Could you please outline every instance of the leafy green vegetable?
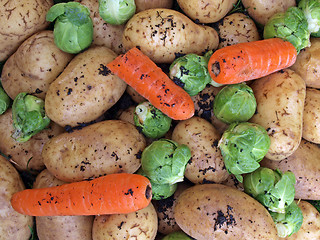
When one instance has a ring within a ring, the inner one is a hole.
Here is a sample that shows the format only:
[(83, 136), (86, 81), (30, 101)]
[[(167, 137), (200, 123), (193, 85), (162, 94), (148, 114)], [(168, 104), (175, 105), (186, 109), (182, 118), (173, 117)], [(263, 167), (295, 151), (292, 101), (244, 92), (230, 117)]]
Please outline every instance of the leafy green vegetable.
[(11, 99), (10, 98), (4, 90), (2, 86), (1, 85), (0, 83), (0, 115), (6, 112), (6, 111), (9, 107), (11, 103)]
[(135, 1), (133, 0), (99, 0), (99, 13), (102, 19), (106, 22), (113, 25), (119, 25), (123, 24), (129, 20), (135, 13), (136, 9)]
[(308, 29), (311, 34), (315, 33), (316, 34), (319, 32), (320, 28), (320, 0), (301, 0), (298, 5), (298, 6), (303, 12), (307, 20), (308, 24)]
[(167, 235), (163, 238), (161, 239), (164, 240), (189, 240), (193, 239), (191, 238), (186, 234), (182, 231), (176, 231), (178, 232), (173, 232)]

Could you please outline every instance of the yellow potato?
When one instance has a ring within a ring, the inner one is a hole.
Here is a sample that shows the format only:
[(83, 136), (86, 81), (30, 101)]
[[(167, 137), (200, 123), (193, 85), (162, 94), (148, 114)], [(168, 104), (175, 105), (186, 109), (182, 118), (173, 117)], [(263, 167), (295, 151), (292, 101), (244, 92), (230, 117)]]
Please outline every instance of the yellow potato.
[(173, 5), (173, 0), (135, 0), (136, 8), (136, 12), (144, 11), (145, 10), (155, 8), (166, 8), (170, 9)]

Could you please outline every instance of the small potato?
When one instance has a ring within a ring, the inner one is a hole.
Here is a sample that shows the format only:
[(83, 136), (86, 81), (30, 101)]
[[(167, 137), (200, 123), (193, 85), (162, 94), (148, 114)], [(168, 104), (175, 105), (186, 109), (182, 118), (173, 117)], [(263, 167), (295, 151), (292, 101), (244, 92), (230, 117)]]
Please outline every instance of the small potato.
[(252, 19), (246, 15), (242, 13), (234, 13), (225, 17), (218, 23), (218, 29), (220, 41), (218, 48), (223, 48), (223, 47), (246, 42), (256, 41), (260, 39), (259, 33), (257, 27)]
[(135, 124), (134, 121), (134, 114), (136, 106), (131, 106), (128, 108), (118, 112), (117, 119), (124, 121), (126, 121), (134, 125)]
[(257, 103), (257, 109), (255, 114), (249, 121), (263, 126), (267, 131), (271, 141), (270, 147), (266, 157), (271, 160), (279, 161), (291, 155), (298, 147), (302, 137), (303, 113), (306, 91), (305, 81), (296, 73), (292, 70), (286, 69), (256, 80), (250, 85), (253, 90)]
[(21, 214), (15, 211), (12, 207), (10, 201), (13, 194), (17, 192), (25, 189), (23, 182), (19, 174), (15, 168), (10, 163), (7, 159), (0, 155), (0, 224), (0, 239), (17, 240), (29, 240), (31, 233), (30, 228), (33, 229), (33, 217)]
[(277, 230), (272, 218), (266, 208), (256, 200), (244, 193), (231, 187), (219, 184), (204, 184), (200, 185), (196, 185), (187, 189), (181, 193), (174, 208), (174, 216), (177, 223), (183, 231), (192, 237), (198, 240), (219, 239), (237, 240), (242, 239), (255, 239), (278, 240)]
[(131, 97), (134, 102), (139, 104), (140, 103), (146, 101), (147, 101), (144, 97), (139, 94), (136, 90), (129, 85), (127, 85), (126, 92)]
[(157, 232), (157, 215), (154, 207), (151, 202), (147, 207), (132, 213), (125, 214), (121, 214), (105, 215), (95, 216), (92, 232), (92, 240), (119, 239), (151, 240), (155, 239)]
[(166, 8), (170, 9), (173, 5), (173, 0), (135, 0), (136, 8), (136, 12), (140, 12), (148, 9), (159, 8)]
[(141, 154), (146, 145), (146, 141), (143, 135), (130, 123), (119, 120), (106, 120), (85, 127), (70, 133), (64, 133), (51, 139), (45, 145), (42, 151), (42, 155), (44, 163), (49, 171), (58, 179), (68, 182), (72, 182), (99, 177), (100, 176), (113, 173), (119, 173), (123, 172), (132, 173), (136, 172), (140, 166), (141, 162)]
[[(37, 235), (40, 240), (78, 240), (92, 240), (92, 227), (94, 216), (37, 216), (36, 219)], [(48, 187), (59, 186), (66, 183), (56, 178), (46, 169), (37, 176), (36, 180), (33, 185), (33, 188), (43, 188)]]
[(202, 118), (196, 116), (189, 119), (179, 122), (174, 129), (172, 135), (172, 139), (180, 144), (185, 144), (191, 149), (191, 158), (187, 164), (185, 172), (185, 177), (193, 183), (198, 184), (210, 182), (219, 183), (227, 179), (228, 175), (229, 175), (225, 167), (220, 150), (218, 147), (218, 141), (220, 140), (221, 136), (212, 124)]

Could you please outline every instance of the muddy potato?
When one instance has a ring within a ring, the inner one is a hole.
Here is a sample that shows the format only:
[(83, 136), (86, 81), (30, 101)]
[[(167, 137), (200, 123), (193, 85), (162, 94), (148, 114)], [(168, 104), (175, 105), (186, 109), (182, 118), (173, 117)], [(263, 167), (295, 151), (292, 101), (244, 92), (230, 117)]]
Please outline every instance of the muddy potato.
[(177, 223), (183, 231), (192, 237), (198, 240), (219, 239), (239, 240), (240, 239), (265, 239), (267, 240), (278, 239), (276, 226), (266, 208), (257, 201), (248, 195), (231, 187), (219, 184), (204, 184), (200, 185), (196, 185), (187, 189), (181, 193), (174, 208), (174, 216)]
[(89, 122), (94, 120), (101, 116), (104, 112), (111, 108), (120, 98), (126, 89), (127, 84), (115, 75), (109, 74), (106, 65), (118, 55), (108, 48), (100, 46), (92, 47), (76, 56), (72, 60), (58, 78), (51, 83), (47, 92), (45, 99), (45, 109), (49, 118), (61, 126), (75, 126), (79, 124)]
[(133, 88), (129, 85), (127, 85), (126, 92), (132, 99), (135, 103), (140, 103), (146, 101), (146, 99), (142, 96)]
[(211, 182), (219, 183), (227, 179), (228, 175), (229, 175), (225, 167), (220, 150), (218, 147), (218, 142), (221, 137), (220, 133), (216, 130), (214, 126), (205, 119), (196, 116), (189, 119), (179, 122), (175, 127), (172, 134), (172, 139), (180, 144), (185, 144), (191, 149), (191, 158), (187, 164), (185, 172), (185, 177), (192, 182), (196, 184)]
[(166, 8), (170, 9), (173, 5), (173, 0), (135, 0), (136, 8), (136, 12), (140, 12), (148, 9), (159, 8)]
[(269, 159), (279, 161), (291, 155), (298, 147), (302, 137), (303, 113), (306, 91), (305, 81), (296, 73), (293, 70), (287, 69), (269, 75), (257, 80), (250, 85), (253, 90), (257, 103), (257, 107), (256, 112), (250, 120), (250, 122), (256, 123), (264, 127), (267, 131), (271, 141), (271, 144), (268, 152), (265, 156)]
[[(92, 240), (92, 232), (93, 216), (37, 216), (36, 219), (36, 223), (37, 235), (40, 240), (67, 240), (79, 240), (77, 239), (86, 240)], [(33, 185), (33, 188), (40, 188), (58, 186), (66, 183), (56, 178), (46, 169), (38, 175)]]
[(24, 184), (18, 172), (12, 164), (6, 159), (0, 155), (0, 217), (0, 239), (25, 240), (29, 240), (31, 234), (30, 227), (32, 230), (33, 224), (33, 217), (21, 214), (15, 211), (12, 207), (10, 201), (13, 194), (17, 192), (25, 189)]
[(54, 40), (53, 31), (45, 30), (36, 33), (24, 41), (17, 50), (6, 62), (3, 68), (1, 82), (4, 89), (11, 99), (13, 99), (21, 92), (27, 92), (43, 99), (50, 85), (64, 69), (73, 57), (74, 55), (63, 52), (55, 45)]
[(132, 213), (125, 214), (121, 214), (105, 215), (95, 216), (92, 232), (92, 240), (118, 239), (122, 239), (151, 240), (155, 239), (157, 232), (157, 215), (154, 207), (151, 202), (147, 207)]
[(134, 121), (134, 114), (136, 106), (130, 106), (129, 108), (122, 110), (120, 110), (117, 114), (117, 119), (128, 122), (134, 125), (135, 124)]
[(114, 173), (119, 173), (123, 172), (132, 173), (136, 172), (140, 166), (141, 153), (147, 144), (143, 135), (139, 133), (135, 126), (127, 122), (119, 120), (106, 120), (85, 127), (79, 130), (75, 130), (70, 133), (63, 133), (47, 142), (42, 151), (42, 155), (44, 163), (49, 171), (58, 179), (68, 182), (73, 182), (91, 178), (95, 178), (104, 175)]

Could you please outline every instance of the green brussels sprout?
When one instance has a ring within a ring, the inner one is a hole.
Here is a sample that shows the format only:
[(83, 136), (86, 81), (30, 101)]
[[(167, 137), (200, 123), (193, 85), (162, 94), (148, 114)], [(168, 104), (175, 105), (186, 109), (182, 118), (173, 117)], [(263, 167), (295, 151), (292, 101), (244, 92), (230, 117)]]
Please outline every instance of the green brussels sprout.
[(264, 27), (263, 35), (265, 39), (276, 37), (288, 41), (294, 45), (298, 53), (306, 47), (310, 46), (310, 33), (308, 29), (308, 23), (307, 19), (301, 9), (297, 7), (290, 7), (287, 11), (275, 14), (269, 20)]
[(27, 93), (23, 92), (17, 95), (13, 102), (12, 107), (12, 113), (14, 132), (12, 135), (12, 138), (19, 142), (25, 142), (29, 140), (32, 136), (38, 133), (44, 129), (48, 126), (51, 120), (46, 116), (44, 108), (44, 101), (41, 99)]
[(266, 168), (260, 167), (260, 168), (244, 176), (243, 186), (245, 192), (252, 196), (269, 210), (269, 211), (281, 213), (285, 213), (285, 209), (294, 201), (295, 191), (295, 185), (296, 181), (295, 176), (292, 172), (288, 171), (283, 173), (279, 170), (274, 170)]
[(290, 236), (294, 233), (298, 232), (302, 225), (303, 221), (303, 216), (302, 211), (295, 201), (294, 201), (286, 208), (285, 213), (280, 213), (270, 212), (271, 217), (272, 217), (274, 222), (275, 222), (278, 233), (278, 236), (281, 238), (289, 237)]
[(161, 239), (164, 240), (190, 240), (193, 238), (190, 238), (187, 234), (182, 231), (175, 231), (177, 232), (173, 232), (167, 235), (163, 238)]
[(90, 17), (90, 13), (89, 9), (85, 6), (77, 2), (70, 2), (66, 3), (59, 3), (52, 6), (49, 10), (46, 16), (46, 20), (51, 22), (55, 21), (54, 28), (54, 41), (57, 47), (63, 51), (69, 53), (76, 54), (90, 46), (92, 42), (93, 38), (93, 25), (92, 21)]
[(172, 119), (163, 113), (158, 109), (154, 107), (151, 103), (146, 101), (146, 102), (141, 103), (136, 106), (134, 114), (134, 121), (135, 125), (139, 128), (146, 137), (153, 138), (159, 138), (163, 136), (167, 133), (171, 126)]
[(99, 13), (102, 19), (106, 22), (112, 25), (119, 25), (123, 24), (129, 20), (135, 13), (136, 9), (135, 1), (133, 0), (99, 0)]
[(239, 83), (241, 84), (236, 84), (228, 85), (221, 89), (214, 99), (213, 110), (216, 117), (223, 122), (229, 124), (236, 122), (245, 122), (249, 120), (254, 114), (256, 110), (257, 105), (255, 97), (253, 91), (249, 86), (244, 83)]
[(187, 163), (191, 157), (191, 152), (188, 146), (183, 144), (179, 145), (179, 144), (172, 140), (166, 139), (161, 139), (153, 142), (143, 150), (141, 158), (141, 166), (147, 177), (152, 181), (156, 183), (163, 184), (172, 184), (184, 181), (184, 174)]
[(6, 111), (9, 107), (11, 103), (11, 99), (10, 98), (4, 90), (2, 86), (1, 85), (0, 83), (0, 115), (6, 112)]
[(270, 146), (270, 139), (268, 135), (266, 130), (261, 126), (257, 124), (253, 123), (245, 122), (235, 123), (230, 124), (228, 128), (224, 132), (218, 144), (220, 150), (227, 170), (230, 174), (234, 174), (238, 181), (241, 182), (244, 180), (241, 174), (253, 172), (260, 167), (259, 161), (260, 162), (268, 151)]
[(320, 0), (301, 0), (298, 5), (298, 9), (299, 7), (303, 12), (307, 20), (308, 24), (308, 29), (311, 34), (314, 33), (318, 34), (318, 33), (320, 29)]

